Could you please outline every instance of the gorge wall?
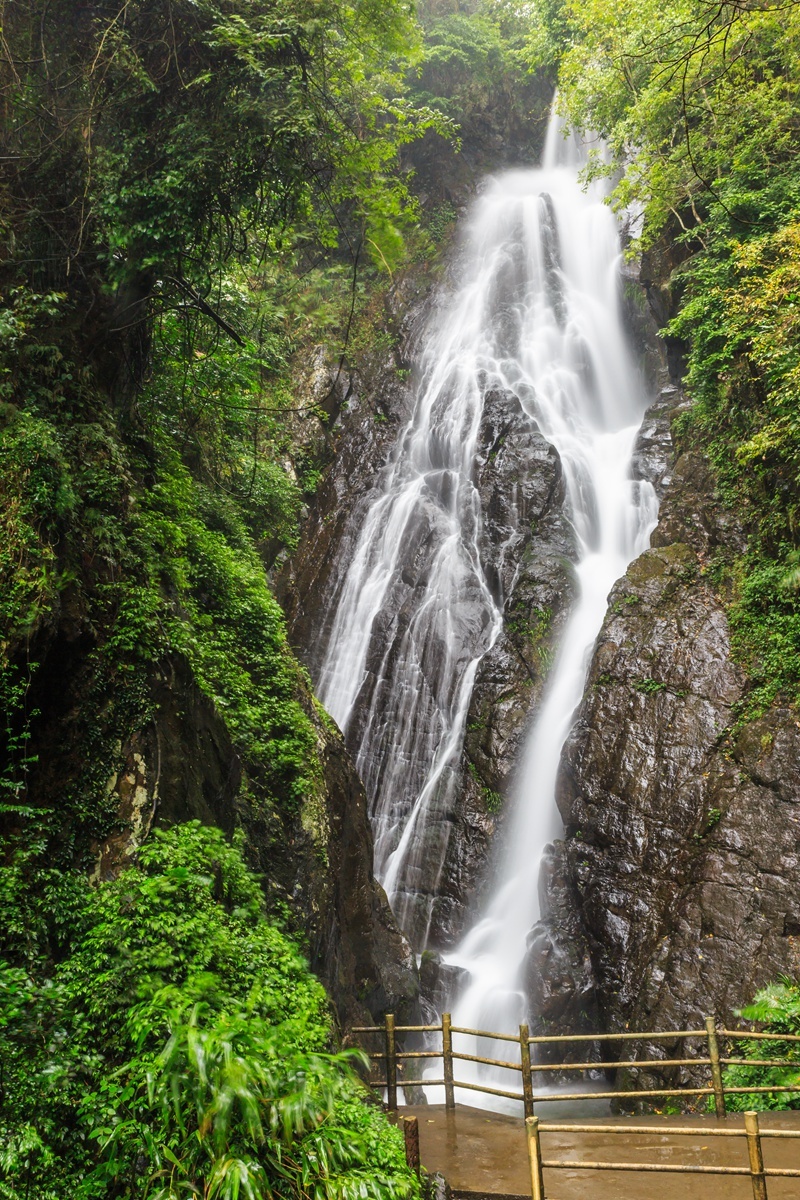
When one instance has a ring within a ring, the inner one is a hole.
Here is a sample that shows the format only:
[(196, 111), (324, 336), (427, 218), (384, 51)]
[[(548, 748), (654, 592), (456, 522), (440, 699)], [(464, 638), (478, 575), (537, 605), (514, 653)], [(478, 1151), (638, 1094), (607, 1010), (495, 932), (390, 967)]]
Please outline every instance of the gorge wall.
[[(573, 596), (572, 533), (564, 512), (565, 491), (559, 458), (513, 394), (497, 391), (487, 394), (479, 432), (476, 477), (484, 513), (481, 550), (486, 577), (505, 614), (504, 630), (479, 665), (466, 724), (467, 731), (453, 807), (445, 815), (447, 850), (442, 871), (418, 883), (434, 900), (427, 947), (444, 950), (463, 932), (478, 895), (490, 878), (489, 861), (524, 734), (545, 680), (550, 657)], [(299, 549), (282, 572), (278, 587), (293, 641), (314, 677), (320, 669), (335, 607), (338, 583), (347, 569), (365, 513), (380, 487), (380, 473), (413, 402), (408, 370), (438, 291), (413, 279), (395, 289), (388, 318), (396, 336), (396, 349), (367, 372), (356, 372), (341, 384), (343, 403), (332, 430), (336, 454), (310, 514)], [(404, 606), (413, 611), (416, 591), (425, 587), (427, 565), (424, 549), (404, 562), (401, 581), (407, 592), (390, 635), (399, 644), (405, 630)], [(367, 698), (375, 687), (384, 655), (392, 658), (392, 645), (376, 644), (361, 693)], [(455, 611), (455, 652), (467, 642), (474, 615), (467, 604)], [(368, 704), (362, 703), (348, 732), (348, 743), (355, 749)], [(331, 386), (324, 372), (315, 379), (321, 395)]]
[[(615, 586), (595, 651), (584, 697), (562, 757), (557, 797), (566, 837), (552, 847), (541, 882), (545, 916), (532, 934), (529, 981), (541, 1027), (569, 1028), (586, 1021), (606, 1029), (690, 1027), (707, 1013), (729, 1023), (760, 987), (783, 975), (795, 975), (800, 965), (797, 906), (800, 883), (800, 790), (797, 783), (800, 730), (794, 711), (778, 705), (754, 721), (743, 719), (749, 681), (733, 655), (721, 558), (744, 551), (748, 533), (741, 520), (720, 501), (712, 467), (697, 448), (681, 448), (679, 439), (660, 481), (660, 519), (648, 549)], [(673, 386), (642, 430), (650, 447), (670, 441), (670, 425), (686, 408), (687, 400)], [(652, 306), (662, 322), (669, 314), (668, 279), (662, 278)], [(673, 369), (680, 364), (679, 347), (668, 346)]]
[[(721, 547), (740, 548), (747, 534), (717, 499), (712, 469), (697, 451), (675, 452), (670, 428), (687, 403), (679, 388), (681, 347), (654, 336), (669, 309), (668, 270), (647, 281), (651, 313), (638, 278), (625, 280), (627, 319), (654, 402), (645, 417), (635, 459), (635, 475), (654, 484), (662, 504), (652, 544), (614, 588), (592, 661), (585, 695), (563, 754), (557, 795), (566, 833), (547, 853), (540, 882), (543, 917), (530, 934), (528, 985), (534, 1024), (546, 1030), (684, 1027), (708, 1012), (728, 1021), (761, 985), (798, 967), (798, 789), (795, 779), (800, 743), (800, 727), (791, 711), (778, 709), (740, 728), (735, 722), (748, 682), (732, 657), (724, 595), (715, 590), (714, 557)], [(475, 471), (484, 511), (482, 562), (503, 609), (503, 632), (480, 664), (471, 703), (457, 795), (449, 815), (448, 851), (435, 893), (428, 949), (445, 950), (456, 944), (486, 887), (503, 833), (503, 810), (522, 742), (546, 680), (551, 655), (573, 596), (573, 547), (558, 456), (511, 394), (492, 393), (484, 406)], [(341, 405), (331, 430), (335, 455), (308, 521), (300, 548), (281, 576), (291, 636), (313, 673), (321, 663), (337, 587), (388, 454), (412, 403), (408, 375), (422, 327), (439, 293), (417, 277), (394, 288), (389, 305), (396, 347), (380, 362), (339, 382)], [(409, 563), (403, 577), (410, 597), (424, 576), (424, 562)], [(427, 962), (427, 988), (443, 996), (441, 974)], [(331, 388), (318, 356), (318, 387)]]

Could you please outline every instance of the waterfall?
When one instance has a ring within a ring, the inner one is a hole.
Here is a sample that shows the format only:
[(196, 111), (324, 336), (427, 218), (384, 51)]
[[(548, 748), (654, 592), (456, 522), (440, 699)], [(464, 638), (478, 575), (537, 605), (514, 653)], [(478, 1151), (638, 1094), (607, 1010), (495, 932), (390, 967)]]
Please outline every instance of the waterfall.
[(430, 324), (420, 361), (413, 414), (397, 440), (335, 599), (335, 614), (318, 684), (318, 696), (346, 733), (369, 796), (375, 840), (375, 868), (400, 924), (419, 950), (425, 945), (451, 824), (466, 718), (477, 667), (501, 633), (503, 597), (493, 593), (479, 555), (482, 515), (473, 469), (484, 399), (493, 390), (511, 391), (560, 454), (577, 548), (578, 594), (509, 800), (505, 851), (486, 910), (447, 961), (467, 969), (471, 981), (455, 1005), (456, 1024), (511, 1030), (525, 1016), (520, 978), (528, 932), (537, 918), (538, 865), (543, 848), (559, 831), (553, 792), (560, 753), (584, 685), (591, 650), (602, 621), (610, 587), (647, 543), (657, 515), (652, 486), (631, 480), (631, 458), (646, 399), (626, 346), (619, 311), (619, 232), (599, 184), (584, 190), (578, 179), (586, 151), (579, 139), (564, 137), (557, 117), (551, 117), (542, 168), (510, 171), (489, 181), (466, 223), (462, 280)]
[[(492, 891), (480, 917), (446, 961), (467, 971), (469, 981), (453, 1004), (453, 1024), (512, 1033), (528, 1016), (522, 976), (530, 929), (538, 918), (538, 875), (542, 850), (561, 831), (554, 795), (561, 752), (583, 692), (593, 646), (606, 612), (608, 592), (633, 559), (646, 549), (657, 518), (657, 501), (651, 484), (631, 480), (631, 460), (645, 403), (642, 387), (625, 348), (618, 307), (619, 240), (616, 225), (598, 187), (582, 190), (577, 177), (585, 158), (576, 139), (563, 139), (556, 119), (551, 119), (542, 169), (499, 182), (508, 198), (514, 188), (523, 192), (530, 234), (525, 244), (527, 297), (518, 347), (520, 373), (533, 390), (533, 411), (544, 435), (560, 452), (578, 549), (578, 595), (557, 653), (539, 712), (528, 737), (512, 797), (504, 847)], [(466, 1082), (491, 1075), (501, 1088), (509, 1089), (509, 1073), (464, 1063)], [(559, 244), (557, 288), (551, 283), (543, 250), (555, 236)], [(479, 1047), (474, 1039), (461, 1052), (504, 1058), (504, 1043)], [(464, 1090), (460, 1102), (477, 1103)]]

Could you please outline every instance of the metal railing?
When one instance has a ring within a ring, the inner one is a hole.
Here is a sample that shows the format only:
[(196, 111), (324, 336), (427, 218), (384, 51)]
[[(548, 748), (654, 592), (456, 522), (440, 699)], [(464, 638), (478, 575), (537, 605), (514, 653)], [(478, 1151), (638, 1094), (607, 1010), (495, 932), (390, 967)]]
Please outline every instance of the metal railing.
[[(545, 1170), (598, 1171), (729, 1176), (747, 1177), (751, 1179), (754, 1200), (768, 1200), (767, 1178), (800, 1178), (800, 1169), (768, 1167), (764, 1165), (762, 1139), (800, 1139), (800, 1131), (761, 1129), (756, 1111), (749, 1111), (744, 1114), (744, 1128), (692, 1127), (543, 1123), (535, 1116), (526, 1117), (526, 1127), (532, 1200), (546, 1200), (544, 1174)], [(725, 1166), (714, 1164), (689, 1164), (598, 1161), (544, 1158), (541, 1145), (541, 1135), (554, 1133), (623, 1135), (628, 1139), (640, 1135), (712, 1137), (747, 1138), (748, 1166)]]
[[(607, 1034), (554, 1035), (530, 1036), (528, 1025), (520, 1024), (518, 1035), (454, 1026), (449, 1013), (443, 1013), (440, 1025), (396, 1025), (393, 1013), (386, 1015), (384, 1025), (355, 1027), (351, 1032), (360, 1035), (383, 1035), (383, 1050), (368, 1053), (371, 1060), (385, 1062), (385, 1078), (371, 1079), (372, 1088), (386, 1089), (388, 1109), (398, 1110), (398, 1086), (444, 1086), (446, 1108), (455, 1108), (455, 1088), (459, 1088), (522, 1102), (525, 1118), (534, 1116), (534, 1105), (543, 1102), (565, 1102), (594, 1099), (635, 1100), (676, 1097), (713, 1097), (716, 1117), (726, 1116), (726, 1096), (800, 1092), (800, 1084), (782, 1085), (725, 1086), (722, 1068), (732, 1065), (755, 1067), (786, 1067), (787, 1059), (756, 1059), (724, 1056), (720, 1052), (719, 1038), (738, 1041), (752, 1039), (788, 1043), (800, 1043), (799, 1035), (763, 1033), (746, 1030), (717, 1029), (713, 1017), (706, 1017), (704, 1029), (668, 1031), (642, 1031)], [(534, 1077), (560, 1073), (674, 1068), (678, 1067), (709, 1068), (708, 1082), (702, 1086), (672, 1087), (600, 1091), (596, 1090), (545, 1092), (534, 1088)], [(531, 1047), (583, 1043), (651, 1042), (701, 1039), (707, 1049), (707, 1056), (655, 1059), (622, 1059), (610, 1061), (562, 1062), (535, 1062)], [(455, 1078), (455, 1064), (460, 1061), (478, 1063), (521, 1074), (521, 1091), (513, 1091)], [(463, 1035), (515, 1044), (519, 1049), (519, 1062), (459, 1052), (453, 1048), (453, 1037)], [(397, 1041), (399, 1034), (441, 1034), (441, 1049), (399, 1051)], [(442, 1078), (405, 1078), (402, 1071), (406, 1062), (442, 1060)]]

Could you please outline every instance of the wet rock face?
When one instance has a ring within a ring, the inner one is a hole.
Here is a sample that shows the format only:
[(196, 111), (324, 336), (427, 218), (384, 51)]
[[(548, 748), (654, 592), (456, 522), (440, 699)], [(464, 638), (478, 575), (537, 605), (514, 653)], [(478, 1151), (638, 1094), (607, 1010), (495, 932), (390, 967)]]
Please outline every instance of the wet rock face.
[(360, 529), (373, 500), (380, 494), (382, 475), (399, 432), (412, 411), (413, 393), (410, 365), (417, 337), (428, 313), (429, 281), (424, 275), (401, 280), (389, 298), (386, 322), (396, 342), (393, 349), (373, 355), (356, 371), (340, 370), (338, 362), (317, 348), (303, 373), (309, 405), (318, 405), (325, 398), (330, 421), (325, 431), (330, 461), (305, 522), (300, 545), (276, 578), (276, 591), (285, 612), (291, 639), (313, 677), (317, 679), (335, 614), (338, 589), (354, 551)]
[(459, 788), (452, 816), (447, 853), (438, 886), (429, 938), (430, 944), (444, 948), (455, 944), (465, 929), (482, 890), (491, 879), (492, 848), (502, 827), (502, 816), (525, 734), (541, 694), (553, 651), (574, 595), (574, 539), (564, 512), (565, 490), (560, 458), (512, 393), (493, 392), (486, 395), (475, 470), (484, 514), (481, 549), (485, 573), (505, 617), (501, 634), (478, 667), (468, 717)]
[[(541, 864), (539, 885), (541, 918), (529, 934), (525, 976), (525, 985), (536, 1031), (557, 1031), (584, 1032), (598, 1028), (597, 989), (593, 963), (575, 899), (571, 864), (563, 841), (546, 848)], [(564, 1046), (560, 1045), (554, 1055), (554, 1061), (563, 1057)], [(586, 1058), (586, 1047), (582, 1046), (579, 1058)]]
[(308, 891), (302, 908), (309, 913), (313, 925), (311, 965), (326, 983), (343, 1023), (357, 1023), (365, 1013), (377, 1018), (387, 1011), (395, 1012), (399, 1022), (415, 1020), (419, 987), (416, 963), (410, 946), (398, 929), (385, 894), (373, 875), (373, 845), (364, 790), (339, 732), (326, 727), (319, 732), (324, 739), (322, 758), (325, 783), (324, 812), (326, 840), (323, 850), (318, 840), (298, 835), (297, 845), (306, 862), (297, 862), (295, 880)]
[(743, 532), (716, 502), (710, 469), (698, 455), (684, 455), (674, 464), (651, 549), (634, 562), (612, 591), (608, 613), (596, 646), (586, 692), (562, 757), (557, 796), (567, 835), (552, 853), (558, 868), (542, 878), (549, 911), (533, 932), (530, 961), (531, 990), (544, 1025), (575, 1030), (575, 997), (584, 997), (577, 1020), (608, 1030), (686, 1028), (711, 1013), (728, 1022), (764, 983), (800, 967), (797, 914), (800, 891), (800, 727), (793, 713), (777, 708), (732, 737), (737, 702), (742, 698), (746, 681), (732, 658), (725, 610), (704, 569), (718, 546), (743, 547)]
[[(559, 457), (513, 394), (495, 390), (485, 397), (474, 473), (482, 508), (480, 551), (486, 577), (505, 618), (504, 631), (479, 666), (467, 722), (466, 741), (451, 799), (439, 823), (426, 829), (431, 871), (414, 879), (417, 894), (433, 897), (430, 920), (420, 939), (431, 948), (448, 948), (461, 936), (477, 893), (490, 877), (489, 851), (496, 834), (523, 737), (544, 682), (555, 643), (573, 597), (573, 534), (564, 514), (565, 489)], [(299, 548), (281, 577), (281, 594), (289, 619), (291, 636), (312, 674), (318, 674), (336, 604), (337, 586), (349, 565), (364, 516), (381, 489), (381, 470), (411, 409), (412, 394), (405, 378), (398, 379), (396, 361), (387, 363), (368, 381), (355, 378), (351, 397), (342, 409), (332, 435), (340, 449), (327, 474)], [(374, 758), (362, 750), (359, 770), (373, 795), (387, 770), (398, 769), (390, 752), (392, 732), (375, 737), (383, 709), (381, 693), (427, 577), (431, 557), (437, 550), (438, 505), (420, 505), (419, 521), (430, 525), (407, 537), (413, 552), (393, 583), (385, 605), (386, 627), (366, 664), (366, 678), (347, 736), (351, 749), (360, 745), (366, 721), (372, 721)], [(485, 600), (467, 572), (461, 602), (451, 616), (456, 626), (448, 652), (462, 657), (465, 671), (487, 618)], [(427, 762), (404, 763), (409, 793), (422, 787)], [(423, 303), (410, 323), (408, 340), (400, 345), (400, 358), (413, 352), (413, 339), (428, 312)], [(437, 838), (444, 849), (444, 866), (432, 847)], [(428, 702), (424, 688), (415, 699), (417, 710)], [(431, 737), (434, 750), (438, 735), (432, 719)]]
[[(466, 745), (442, 820), (426, 830), (426, 840), (447, 847), (441, 872), (436, 854), (428, 855), (433, 867), (413, 880), (417, 895), (433, 896), (431, 915), (417, 947), (448, 948), (459, 938), (478, 892), (490, 876), (489, 849), (498, 830), (521, 740), (541, 691), (562, 624), (573, 597), (573, 534), (563, 511), (565, 491), (559, 457), (513, 394), (495, 390), (485, 396), (475, 467), (475, 480), (481, 499), (480, 551), (486, 578), (505, 616), (504, 631), (479, 666), (468, 719)], [(340, 383), (346, 394), (329, 432), (334, 455), (306, 523), (301, 544), (278, 578), (279, 595), (287, 614), (291, 638), (313, 677), (318, 678), (341, 584), (350, 562), (367, 512), (382, 490), (382, 473), (414, 402), (413, 383), (408, 368), (437, 297), (416, 281), (407, 295), (392, 295), (398, 321), (396, 350)], [(351, 750), (361, 745), (366, 721), (372, 722), (373, 758), (362, 749), (358, 767), (370, 795), (376, 793), (386, 772), (400, 769), (390, 753), (392, 731), (377, 737), (384, 707), (381, 694), (427, 578), (431, 561), (439, 546), (440, 506), (434, 497), (419, 506), (419, 527), (407, 536), (413, 551), (392, 583), (385, 605), (385, 629), (378, 629), (366, 666), (366, 677), (347, 735)], [(467, 564), (459, 608), (450, 615), (457, 626), (447, 652), (462, 657), (462, 673), (472, 659), (488, 616), (484, 597)], [(402, 763), (409, 794), (420, 790), (428, 762)], [(415, 700), (416, 716), (429, 703), (433, 750), (438, 742), (434, 704), (423, 687)], [(433, 697), (436, 685), (435, 662), (429, 682)]]

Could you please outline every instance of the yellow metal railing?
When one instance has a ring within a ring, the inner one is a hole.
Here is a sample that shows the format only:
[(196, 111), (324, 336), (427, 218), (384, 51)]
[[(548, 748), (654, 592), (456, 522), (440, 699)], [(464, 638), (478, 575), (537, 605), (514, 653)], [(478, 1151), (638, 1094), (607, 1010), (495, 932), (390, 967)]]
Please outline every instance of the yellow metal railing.
[[(385, 1077), (370, 1080), (375, 1089), (386, 1089), (387, 1108), (394, 1111), (398, 1108), (398, 1086), (444, 1086), (446, 1108), (454, 1108), (456, 1088), (519, 1101), (523, 1106), (525, 1118), (533, 1116), (535, 1104), (542, 1102), (566, 1102), (590, 1099), (638, 1100), (677, 1097), (713, 1097), (716, 1116), (725, 1117), (727, 1096), (738, 1094), (750, 1095), (800, 1091), (800, 1085), (725, 1086), (722, 1069), (732, 1064), (755, 1067), (786, 1066), (786, 1059), (726, 1057), (720, 1053), (719, 1038), (800, 1043), (800, 1036), (739, 1030), (717, 1029), (713, 1017), (706, 1017), (703, 1029), (625, 1032), (601, 1035), (597, 1034), (530, 1036), (528, 1026), (521, 1024), (517, 1035), (452, 1025), (450, 1014), (444, 1013), (439, 1025), (396, 1025), (393, 1014), (387, 1014), (383, 1026), (354, 1027), (351, 1032), (360, 1036), (381, 1035), (384, 1048), (368, 1053), (372, 1061), (385, 1063)], [(534, 1077), (547, 1078), (548, 1074), (630, 1069), (661, 1069), (674, 1067), (708, 1068), (708, 1082), (696, 1087), (662, 1087), (608, 1091), (584, 1090), (549, 1092), (534, 1088)], [(675, 1058), (622, 1059), (607, 1061), (561, 1062), (537, 1063), (532, 1050), (539, 1045), (552, 1048), (559, 1044), (680, 1041), (704, 1042), (705, 1054)], [(521, 1090), (511, 1090), (456, 1078), (456, 1064), (461, 1061), (491, 1066), (521, 1074)], [(453, 1038), (463, 1034), (519, 1046), (519, 1061), (470, 1054), (454, 1049)], [(418, 1060), (442, 1061), (442, 1077), (421, 1080), (403, 1076), (405, 1063)], [(406, 1051), (397, 1048), (400, 1034), (441, 1034), (441, 1048)]]
[[(800, 1139), (800, 1131), (761, 1129), (756, 1111), (744, 1113), (744, 1126), (738, 1129), (709, 1127), (576, 1124), (541, 1122), (535, 1115), (526, 1118), (526, 1124), (532, 1200), (546, 1200), (545, 1171), (558, 1170), (634, 1172), (639, 1173), (684, 1174), (747, 1177), (751, 1179), (754, 1200), (768, 1200), (767, 1178), (800, 1178), (800, 1169), (765, 1167), (761, 1140), (767, 1138)], [(748, 1165), (726, 1166), (714, 1164), (687, 1164), (599, 1161), (544, 1158), (540, 1136), (558, 1133), (624, 1136), (627, 1140), (642, 1135), (742, 1138), (747, 1138)]]

